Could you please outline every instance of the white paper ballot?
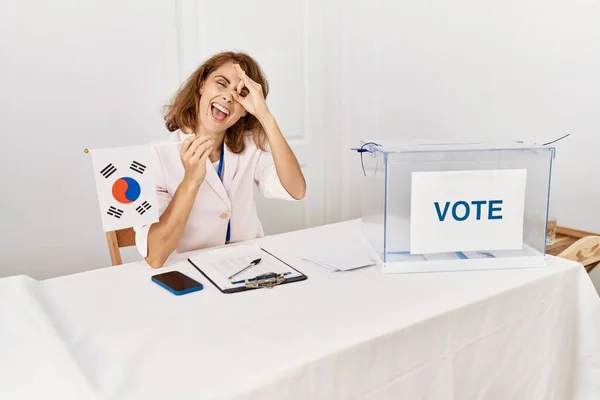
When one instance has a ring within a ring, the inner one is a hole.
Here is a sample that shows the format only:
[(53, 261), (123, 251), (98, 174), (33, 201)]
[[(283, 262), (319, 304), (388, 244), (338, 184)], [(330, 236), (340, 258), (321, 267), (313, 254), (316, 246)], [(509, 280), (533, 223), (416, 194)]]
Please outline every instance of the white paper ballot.
[(492, 253), (488, 252), (463, 252), (464, 255), (469, 259), (480, 259), (491, 258), (495, 258), (495, 257)]
[(359, 247), (345, 247), (335, 248), (327, 247), (325, 248), (317, 248), (309, 250), (302, 258), (317, 264), (321, 266), (330, 272), (346, 271), (373, 265), (377, 262), (371, 256), (367, 250)]
[(458, 254), (457, 254), (453, 252), (451, 253), (441, 253), (425, 254), (423, 255), (427, 261), (441, 261), (456, 260), (460, 258)]

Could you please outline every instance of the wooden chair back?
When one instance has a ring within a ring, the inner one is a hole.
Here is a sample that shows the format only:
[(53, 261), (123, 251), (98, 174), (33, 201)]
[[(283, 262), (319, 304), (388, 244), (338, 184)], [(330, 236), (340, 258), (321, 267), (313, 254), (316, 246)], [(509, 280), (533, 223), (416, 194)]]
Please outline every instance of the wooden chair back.
[(122, 264), (122, 260), (120, 250), (120, 248), (124, 247), (135, 246), (135, 231), (131, 228), (124, 229), (106, 232), (106, 236), (110, 255), (112, 265), (114, 266)]
[(558, 226), (556, 230), (556, 238), (555, 243), (547, 248), (547, 253), (563, 258), (579, 262), (590, 272), (594, 267), (600, 263), (600, 234), (586, 231), (578, 230), (562, 226)]
[(581, 263), (589, 272), (592, 268), (589, 268), (600, 262), (600, 236), (587, 236), (578, 240), (560, 253), (558, 257), (567, 259)]

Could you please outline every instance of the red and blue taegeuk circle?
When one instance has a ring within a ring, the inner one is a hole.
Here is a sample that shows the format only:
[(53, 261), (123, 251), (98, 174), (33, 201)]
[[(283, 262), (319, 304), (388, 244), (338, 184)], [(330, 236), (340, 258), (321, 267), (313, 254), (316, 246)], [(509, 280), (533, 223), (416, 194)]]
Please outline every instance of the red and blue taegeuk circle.
[(141, 193), (141, 188), (139, 183), (135, 179), (128, 177), (122, 177), (115, 181), (112, 187), (112, 193), (115, 200), (121, 203), (126, 204), (132, 203), (138, 199)]

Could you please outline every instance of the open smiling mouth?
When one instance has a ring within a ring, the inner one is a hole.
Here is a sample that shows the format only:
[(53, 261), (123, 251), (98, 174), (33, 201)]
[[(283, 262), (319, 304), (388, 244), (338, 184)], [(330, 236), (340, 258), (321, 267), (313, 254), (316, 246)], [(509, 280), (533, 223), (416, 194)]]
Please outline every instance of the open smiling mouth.
[(214, 101), (211, 105), (211, 114), (213, 118), (216, 122), (221, 123), (225, 121), (230, 114), (230, 110), (223, 106), (215, 102)]

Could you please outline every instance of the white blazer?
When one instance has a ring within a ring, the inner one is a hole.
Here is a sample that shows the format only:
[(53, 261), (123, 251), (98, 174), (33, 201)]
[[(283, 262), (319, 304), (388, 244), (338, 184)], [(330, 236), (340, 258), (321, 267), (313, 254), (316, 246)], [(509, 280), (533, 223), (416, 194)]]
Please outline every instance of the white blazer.
[[(228, 223), (230, 222), (230, 242), (236, 242), (264, 236), (262, 225), (257, 215), (254, 195), (256, 185), (265, 197), (295, 201), (282, 185), (277, 175), (272, 154), (268, 151), (262, 151), (256, 146), (252, 137), (248, 136), (245, 140), (245, 149), (241, 154), (234, 154), (225, 145), (223, 159), (223, 183), (219, 177), (215, 168), (207, 157), (206, 176), (200, 187), (184, 231), (175, 252), (182, 252), (217, 246), (225, 244)], [(152, 146), (155, 164), (156, 193), (160, 216), (164, 212), (183, 178), (185, 172), (180, 156), (181, 142), (192, 136), (179, 131), (171, 132), (168, 139), (171, 143), (160, 142)], [(134, 228), (136, 235), (136, 247), (142, 256), (146, 258), (148, 251), (148, 235), (150, 224)]]

